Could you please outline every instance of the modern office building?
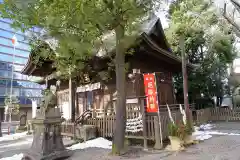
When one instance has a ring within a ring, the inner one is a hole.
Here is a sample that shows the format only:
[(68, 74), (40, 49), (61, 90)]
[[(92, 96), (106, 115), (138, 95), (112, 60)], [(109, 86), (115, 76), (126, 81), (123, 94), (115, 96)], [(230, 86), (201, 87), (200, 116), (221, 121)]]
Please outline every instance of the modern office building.
[[(16, 32), (10, 25), (12, 21), (5, 19), (0, 19), (0, 116), (2, 121), (4, 118), (4, 100), (6, 96), (11, 94), (11, 85), (12, 83), (12, 91), (13, 95), (17, 96), (20, 102), (20, 109), (27, 111), (31, 111), (32, 100), (40, 100), (42, 87), (41, 85), (34, 83), (29, 80), (32, 78), (21, 74), (21, 71), (24, 67), (27, 62), (30, 51), (30, 47), (27, 40), (26, 36), (22, 33), (18, 31)], [(12, 42), (12, 37), (15, 35), (19, 44), (14, 48)], [(13, 74), (13, 81), (11, 82), (12, 78), (12, 72)], [(30, 116), (30, 114), (27, 115)]]

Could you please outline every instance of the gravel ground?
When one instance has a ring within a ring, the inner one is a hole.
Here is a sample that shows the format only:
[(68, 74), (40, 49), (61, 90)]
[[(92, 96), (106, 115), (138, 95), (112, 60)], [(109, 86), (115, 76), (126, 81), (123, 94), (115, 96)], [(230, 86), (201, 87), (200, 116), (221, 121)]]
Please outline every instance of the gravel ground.
[[(120, 160), (124, 159), (129, 160), (240, 160), (240, 136), (233, 136), (227, 135), (229, 136), (214, 136), (210, 139), (193, 146), (189, 147), (184, 151), (176, 153), (164, 151), (165, 150), (159, 151), (148, 151), (148, 152), (141, 150), (143, 149), (138, 147), (133, 148), (125, 155), (120, 157), (116, 156), (111, 156), (108, 154), (112, 151), (98, 148), (90, 148), (82, 150), (75, 150), (72, 156), (67, 160), (80, 160), (78, 159), (86, 160)], [(226, 123), (222, 123), (217, 123), (215, 130), (219, 130), (220, 132), (235, 133), (240, 133), (240, 122), (230, 122)], [(29, 144), (24, 146), (14, 147), (2, 147), (6, 144), (0, 144), (0, 158), (10, 156), (22, 152), (30, 147)]]
[[(123, 159), (132, 160), (177, 160), (181, 159), (184, 160), (240, 160), (240, 136), (212, 136), (214, 137), (199, 144), (189, 147), (184, 151), (176, 153), (169, 152), (163, 151), (157, 151), (153, 153), (149, 152), (145, 152), (140, 149), (136, 149), (129, 154), (121, 157), (117, 157), (109, 156), (110, 150), (106, 150), (97, 148), (94, 148), (82, 150), (77, 150), (69, 160), (77, 160), (80, 158), (86, 160), (119, 160)], [(236, 122), (223, 122), (218, 124), (217, 122), (215, 130), (219, 130), (220, 132), (235, 133), (240, 133), (240, 123)]]
[[(184, 158), (184, 160), (239, 160), (240, 158), (240, 153), (239, 155), (240, 147), (240, 136), (216, 136), (204, 142), (186, 149), (186, 151), (178, 153), (177, 155), (172, 155), (165, 159), (167, 160), (175, 160), (179, 159)], [(156, 160), (154, 159), (153, 159), (151, 160)]]
[(240, 153), (239, 155), (240, 147), (240, 136), (216, 136), (212, 138), (201, 143), (188, 148), (184, 151), (178, 153), (174, 153), (163, 151), (161, 151), (153, 153), (148, 152), (140, 151), (127, 155), (120, 157), (114, 156), (109, 156), (110, 150), (106, 150), (97, 148), (93, 148), (82, 150), (76, 150), (72, 157), (71, 157), (67, 160), (78, 160), (81, 156), (81, 159), (88, 160), (120, 160), (122, 159), (133, 160), (177, 160), (181, 159), (188, 160), (240, 160)]
[[(10, 157), (16, 154), (24, 153), (30, 149), (32, 141), (32, 135), (29, 135), (25, 137), (17, 140), (6, 141), (4, 142), (0, 142), (0, 159), (4, 157)], [(63, 139), (64, 145), (68, 145), (73, 143), (75, 141), (68, 139)]]

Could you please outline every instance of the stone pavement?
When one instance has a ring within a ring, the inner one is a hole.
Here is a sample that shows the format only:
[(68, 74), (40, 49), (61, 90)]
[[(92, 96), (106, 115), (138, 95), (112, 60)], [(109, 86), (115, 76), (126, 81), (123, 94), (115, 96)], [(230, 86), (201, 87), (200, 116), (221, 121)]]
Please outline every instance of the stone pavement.
[[(91, 148), (80, 150), (76, 150), (72, 156), (67, 160), (80, 160), (78, 159), (87, 160), (123, 160), (121, 159), (130, 160), (240, 160), (240, 136), (235, 136), (229, 135), (223, 136), (215, 135), (210, 139), (193, 146), (189, 147), (184, 151), (176, 153), (163, 151), (149, 152), (145, 152), (140, 149), (142, 148), (135, 148), (128, 154), (124, 156), (120, 157), (115, 156), (115, 157), (109, 155), (110, 151), (105, 149), (95, 148)], [(6, 147), (5, 144), (0, 144), (0, 157), (6, 157), (11, 156), (17, 153), (20, 153), (29, 148), (30, 144), (23, 146), (10, 146)], [(229, 122), (227, 123), (220, 123), (216, 124), (216, 128), (213, 129), (221, 132), (230, 133), (240, 133), (240, 122)]]
[(183, 152), (181, 152), (175, 155), (172, 155), (166, 158), (166, 160), (175, 160), (179, 159), (190, 160), (239, 160), (240, 158), (240, 136), (214, 136), (214, 137), (199, 144), (188, 148)]
[(214, 137), (201, 143), (188, 148), (184, 151), (178, 153), (174, 153), (163, 151), (156, 152), (154, 153), (144, 152), (140, 151), (132, 154), (121, 157), (117, 157), (109, 156), (110, 150), (101, 149), (97, 148), (91, 148), (83, 150), (79, 150), (75, 151), (74, 155), (67, 160), (78, 160), (80, 156), (82, 158), (80, 159), (89, 160), (120, 160), (124, 159), (129, 160), (240, 160), (240, 136), (214, 136)]
[[(16, 154), (24, 153), (30, 149), (32, 140), (32, 135), (28, 135), (28, 136), (21, 138), (17, 140), (13, 140), (9, 141), (0, 142), (0, 159), (4, 157), (10, 157)], [(69, 145), (74, 143), (74, 141), (69, 139), (63, 139), (64, 144), (65, 146), (69, 146)]]
[[(145, 152), (141, 151), (137, 151), (125, 156), (121, 157), (115, 157), (109, 156), (110, 150), (107, 150), (95, 148), (87, 149), (83, 150), (79, 150), (74, 153), (73, 157), (69, 158), (69, 160), (78, 160), (80, 156), (83, 160), (119, 160), (123, 159), (130, 160), (183, 160), (240, 160), (240, 136), (234, 136), (230, 135), (224, 136), (219, 136), (215, 135), (210, 139), (193, 146), (189, 147), (184, 151), (176, 153), (161, 151), (153, 153)], [(230, 122), (226, 123), (224, 122), (216, 124), (216, 128), (213, 130), (219, 130), (220, 132), (235, 133), (240, 133), (240, 122)]]

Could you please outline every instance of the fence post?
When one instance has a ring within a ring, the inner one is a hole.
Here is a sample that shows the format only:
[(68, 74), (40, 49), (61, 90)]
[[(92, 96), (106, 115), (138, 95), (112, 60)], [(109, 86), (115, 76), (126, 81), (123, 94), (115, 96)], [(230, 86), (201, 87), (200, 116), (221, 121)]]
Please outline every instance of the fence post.
[(73, 123), (73, 135), (74, 133), (73, 137), (74, 141), (77, 137), (76, 136), (76, 125), (78, 124)]
[(106, 122), (106, 116), (104, 111), (103, 120), (103, 136), (105, 139), (106, 135), (106, 124), (107, 120)]
[(160, 136), (160, 132), (159, 117), (158, 116), (154, 116), (154, 123), (155, 137), (155, 143), (154, 148), (157, 149), (162, 149), (161, 142), (160, 144), (161, 139)]
[(140, 103), (142, 110), (142, 115), (143, 127), (143, 131), (144, 145), (144, 150), (147, 150), (148, 149), (147, 144), (147, 128), (146, 124), (147, 126), (146, 119), (146, 115), (144, 103), (144, 99), (141, 99), (141, 103)]

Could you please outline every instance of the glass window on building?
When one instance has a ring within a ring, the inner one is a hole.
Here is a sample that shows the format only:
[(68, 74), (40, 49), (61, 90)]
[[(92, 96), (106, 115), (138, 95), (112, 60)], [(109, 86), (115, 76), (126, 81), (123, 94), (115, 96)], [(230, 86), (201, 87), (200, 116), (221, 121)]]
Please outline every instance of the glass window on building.
[(28, 59), (26, 58), (14, 57), (11, 55), (2, 54), (0, 51), (0, 59), (1, 61), (10, 62), (12, 63), (14, 60), (14, 63), (22, 64), (25, 65), (27, 63)]
[(21, 92), (25, 94), (21, 96), (29, 97), (33, 97), (37, 95), (34, 95), (31, 89), (22, 89), (23, 92)]
[[(2, 37), (11, 38), (13, 37), (13, 33), (11, 32), (9, 32), (4, 29), (3, 30), (1, 26), (0, 29), (0, 34)], [(15, 36), (17, 37), (18, 41), (28, 42), (25, 40), (27, 39), (25, 39), (23, 34), (16, 34)]]
[[(7, 78), (11, 79), (12, 77), (12, 71), (2, 70), (0, 70), (0, 78)], [(18, 72), (15, 72), (13, 73), (14, 77), (12, 78), (16, 79), (21, 80), (27, 80), (27, 76), (23, 75), (22, 74)]]
[(17, 64), (14, 64), (13, 66), (12, 62), (1, 61), (0, 59), (0, 69), (1, 71), (4, 70), (12, 71), (12, 65), (14, 68), (13, 67), (14, 71), (21, 72), (24, 67), (24, 64), (19, 64), (21, 65)]
[(42, 86), (36, 83), (28, 81), (18, 81), (18, 85), (19, 84), (25, 88), (38, 88), (38, 89), (42, 88)]
[(23, 77), (24, 76), (20, 73), (15, 72), (14, 75), (14, 79), (24, 80)]
[(15, 30), (10, 26), (11, 22), (10, 22), (5, 19), (1, 19), (0, 21), (0, 25), (2, 29), (3, 27), (6, 31), (7, 30), (11, 32), (15, 32), (18, 34), (21, 34), (21, 32), (19, 31), (16, 32), (17, 31)]
[(22, 75), (22, 79), (24, 80), (28, 80), (29, 79), (27, 75)]
[(20, 50), (16, 48), (15, 53), (14, 53), (14, 49), (10, 46), (10, 47), (1, 46), (0, 48), (0, 52), (3, 53), (13, 54), (13, 52), (16, 56), (17, 55), (22, 56), (28, 58), (29, 54), (29, 52), (28, 51)]
[(6, 80), (0, 79), (0, 86), (2, 86), (6, 87), (6, 84), (7, 86)]
[(21, 88), (21, 96), (32, 97), (42, 97), (41, 90), (37, 89), (29, 89)]
[(0, 69), (3, 70), (7, 70), (8, 68), (7, 64), (0, 61)]
[(20, 88), (13, 88), (12, 92), (14, 93), (11, 93), (15, 96), (20, 96)]
[[(12, 91), (13, 95), (19, 97), (21, 104), (31, 104), (31, 100), (33, 97), (38, 98), (42, 97), (41, 93), (42, 87), (41, 85), (34, 83), (29, 81), (29, 77), (21, 74), (21, 72), (25, 66), (28, 60), (30, 49), (31, 49), (23, 33), (19, 31), (16, 32), (15, 30), (11, 28), (10, 23), (11, 25), (11, 20), (4, 19), (0, 19), (0, 97), (4, 97), (11, 94), (11, 85), (12, 87)], [(11, 42), (11, 38), (15, 35), (17, 38), (19, 43), (14, 50), (13, 46)], [(12, 79), (12, 70), (13, 72), (13, 82)]]
[[(23, 70), (24, 66), (22, 64), (21, 66), (19, 65), (14, 64), (13, 66), (15, 71), (17, 71), (21, 72)], [(12, 66), (9, 66), (9, 70), (13, 69), (12, 68)]]
[(9, 72), (7, 71), (4, 70), (0, 71), (0, 78), (10, 78), (9, 74), (8, 76)]
[(4, 87), (0, 86), (0, 96), (5, 96), (6, 91), (6, 87)]
[[(20, 96), (20, 88), (12, 88), (12, 95), (17, 96), (17, 97)], [(11, 88), (7, 88), (6, 91), (6, 95), (11, 95)]]
[(10, 79), (6, 80), (7, 82), (7, 87), (10, 88), (11, 86), (16, 87), (23, 87), (17, 82), (19, 81), (13, 80), (13, 81)]
[[(2, 43), (1, 44), (9, 46), (12, 46), (12, 43), (11, 38), (3, 36), (0, 35), (0, 40)], [(17, 48), (25, 50), (30, 51), (30, 46), (28, 45), (24, 42), (18, 40), (19, 46), (18, 44)]]
[(11, 78), (7, 79), (3, 79), (1, 80), (0, 78), (0, 86), (1, 84), (8, 87), (11, 87), (11, 82), (13, 87), (26, 88), (37, 89), (41, 89), (45, 86), (43, 85), (41, 85), (33, 82), (27, 81), (24, 80), (24, 81), (14, 79), (12, 83), (11, 81)]
[(5, 97), (6, 96), (0, 96), (0, 104), (3, 105), (4, 105)]

